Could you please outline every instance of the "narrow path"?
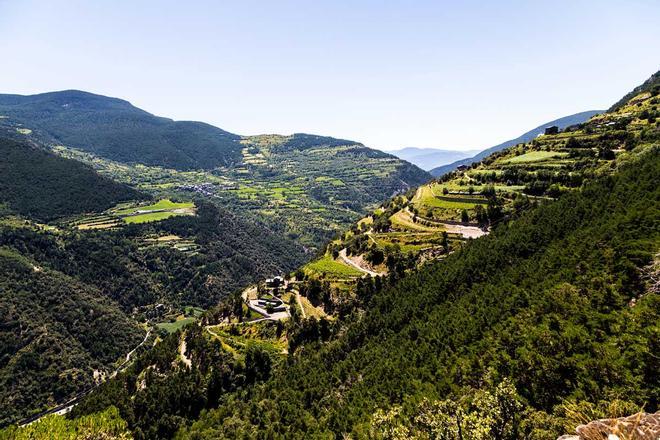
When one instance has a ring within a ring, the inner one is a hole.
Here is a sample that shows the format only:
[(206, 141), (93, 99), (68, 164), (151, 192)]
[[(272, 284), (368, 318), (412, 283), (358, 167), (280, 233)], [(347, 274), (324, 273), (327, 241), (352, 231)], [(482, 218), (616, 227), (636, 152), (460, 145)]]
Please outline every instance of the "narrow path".
[(186, 356), (185, 351), (186, 353), (186, 348), (185, 333), (183, 333), (182, 336), (181, 342), (179, 346), (179, 353), (183, 362), (189, 369), (192, 367), (192, 363), (190, 359)]
[(339, 257), (343, 262), (360, 271), (364, 273), (373, 277), (379, 276), (382, 274), (363, 267), (359, 265), (347, 257), (346, 247), (339, 252)]
[(139, 347), (146, 343), (147, 340), (150, 335), (151, 331), (151, 329), (149, 328), (142, 342), (132, 350), (131, 351), (127, 353), (125, 360), (118, 368), (115, 372), (115, 373), (121, 369), (129, 362), (130, 362), (131, 357)]
[[(47, 415), (54, 414), (62, 415), (67, 413), (85, 397), (106, 381), (102, 379), (100, 382), (88, 389), (78, 394), (64, 403), (18, 422), (19, 426), (23, 427), (38, 421)], [(132, 350), (128, 352), (125, 359), (109, 377), (110, 378), (114, 377), (126, 367), (135, 351), (140, 347), (145, 344), (151, 333), (151, 329), (148, 329), (144, 339)]]
[[(485, 231), (477, 226), (472, 226), (460, 224), (448, 223), (437, 220), (431, 219), (425, 217), (417, 216), (424, 221), (443, 228), (447, 233), (451, 233), (458, 234), (466, 238), (478, 238), (489, 233)], [(410, 218), (411, 222), (413, 215), (411, 211), (406, 207), (404, 211)]]
[(296, 299), (298, 306), (299, 306), (302, 313), (302, 317), (305, 318), (306, 318), (306, 313), (302, 304), (302, 301), (301, 301), (299, 292), (296, 292)]

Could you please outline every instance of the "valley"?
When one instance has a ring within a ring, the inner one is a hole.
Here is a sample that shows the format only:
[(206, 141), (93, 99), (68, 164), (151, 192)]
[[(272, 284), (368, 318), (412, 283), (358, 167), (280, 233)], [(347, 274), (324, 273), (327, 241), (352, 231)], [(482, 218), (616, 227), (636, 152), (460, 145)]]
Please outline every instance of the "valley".
[(260, 136), (243, 139), (243, 160), (240, 165), (229, 168), (220, 168), (210, 171), (201, 170), (187, 171), (118, 163), (103, 159), (81, 151), (59, 146), (52, 148), (57, 154), (89, 164), (102, 174), (118, 181), (127, 183), (159, 197), (170, 197), (186, 199), (204, 198), (257, 222), (268, 223), (270, 228), (279, 231), (288, 238), (312, 249), (355, 220), (368, 208), (383, 198), (404, 191), (428, 179), (423, 172), (393, 157), (348, 141), (349, 145), (341, 145), (329, 138), (313, 139), (314, 144), (301, 150), (290, 147), (288, 143), (303, 142), (306, 135), (288, 136)]
[(660, 139), (659, 2), (575, 2), (327, 1), (304, 2), (0, 0), (0, 32), (3, 60), (0, 77), (0, 440), (660, 440)]
[[(8, 346), (0, 372), (4, 385), (0, 393), (3, 400), (15, 402), (0, 423), (16, 422), (54, 407), (89, 389), (96, 379), (96, 371), (108, 376), (114, 367), (110, 357), (125, 351), (139, 333), (151, 332), (149, 346), (199, 320), (201, 312), (268, 275), (291, 271), (306, 261), (320, 244), (363, 214), (368, 206), (429, 179), (427, 173), (394, 157), (346, 140), (309, 135), (239, 137), (202, 126), (186, 124), (188, 142), (201, 141), (200, 149), (213, 147), (205, 136), (218, 136), (217, 141), (231, 146), (232, 162), (221, 161), (212, 166), (176, 161), (159, 166), (157, 155), (146, 154), (136, 162), (125, 161), (130, 152), (107, 151), (103, 145), (156, 136), (156, 127), (172, 148), (191, 148), (189, 143), (182, 145), (168, 130), (171, 125), (121, 101), (80, 92), (64, 92), (34, 97), (0, 96), (0, 109), (13, 115), (0, 118), (2, 153), (0, 249), (8, 251), (0, 283), (10, 290), (21, 286), (12, 274), (12, 260), (25, 261), (22, 266), (35, 268), (33, 272), (19, 271), (35, 288), (48, 276), (63, 277), (53, 283), (59, 294), (67, 289), (68, 283), (79, 284), (107, 302), (116, 327), (98, 342), (103, 348), (83, 344), (80, 352), (60, 348), (81, 337), (81, 322), (54, 315), (52, 323), (35, 313), (39, 308), (32, 297), (16, 291), (16, 296), (2, 296), (0, 306), (12, 324), (0, 331), (4, 341), (24, 335)], [(62, 121), (44, 120), (42, 111), (65, 113), (79, 124), (75, 130)], [(39, 344), (45, 332), (37, 326), (40, 320), (50, 325), (65, 325), (64, 329), (49, 332), (50, 345)], [(93, 315), (86, 332), (107, 331), (105, 318)], [(61, 145), (64, 139), (78, 146), (81, 139), (89, 141), (89, 151)], [(89, 298), (72, 295), (68, 299), (85, 311)], [(50, 369), (44, 371), (27, 359), (41, 358)], [(312, 316), (314, 308), (305, 297), (297, 300)], [(71, 378), (61, 385), (51, 375), (67, 373)], [(13, 385), (8, 382), (20, 374), (26, 378)], [(15, 101), (26, 101), (17, 109)], [(93, 140), (84, 134), (93, 131)]]
[[(202, 123), (178, 122), (156, 117), (121, 100), (78, 91), (66, 91), (32, 96), (0, 95), (0, 125), (19, 139), (37, 143), (61, 157), (85, 163), (104, 176), (131, 186), (160, 199), (169, 198), (186, 201), (201, 198), (231, 211), (252, 222), (260, 223), (289, 240), (312, 251), (385, 199), (429, 180), (431, 176), (419, 168), (388, 154), (368, 148), (358, 142), (308, 134), (239, 136)], [(136, 145), (142, 146), (137, 156)], [(44, 114), (56, 115), (45, 119)]]
[[(605, 414), (604, 403), (616, 395), (629, 413), (657, 400), (653, 361), (657, 292), (641, 273), (658, 271), (658, 84), (652, 83), (612, 109), (577, 125), (547, 132), (430, 180), (419, 168), (352, 141), (304, 134), (231, 137), (231, 158), (209, 166), (161, 164), (154, 156), (143, 164), (106, 151), (100, 144), (92, 149), (61, 145), (44, 127), (11, 117), (2, 119), (9, 170), (21, 169), (21, 180), (4, 180), (0, 229), (0, 286), (7, 291), (0, 304), (6, 319), (0, 331), (5, 346), (0, 371), (2, 399), (13, 403), (0, 422), (6, 426), (80, 395), (66, 417), (50, 414), (26, 428), (7, 427), (0, 436), (51, 426), (100, 420), (135, 438), (333, 437), (386, 438), (389, 425), (413, 438), (428, 429), (426, 420), (467, 428), (460, 419), (483, 420), (488, 433), (501, 428), (510, 439), (529, 432), (558, 433), (571, 422), (571, 405), (587, 404), (593, 413)], [(44, 181), (30, 172), (29, 162), (35, 155), (46, 171), (61, 170)], [(58, 202), (49, 179), (71, 190)], [(26, 187), (34, 194), (54, 194), (36, 199), (24, 197)], [(108, 379), (97, 384), (91, 370)], [(100, 186), (105, 197), (91, 197)], [(609, 369), (621, 380), (608, 380)]]

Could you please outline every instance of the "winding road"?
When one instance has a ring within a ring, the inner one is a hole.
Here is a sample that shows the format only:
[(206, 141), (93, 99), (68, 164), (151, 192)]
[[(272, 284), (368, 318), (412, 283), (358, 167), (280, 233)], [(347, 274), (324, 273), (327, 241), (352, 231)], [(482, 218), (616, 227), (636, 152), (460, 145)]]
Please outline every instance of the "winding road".
[[(21, 420), (18, 424), (21, 428), (37, 421), (50, 414), (56, 414), (60, 415), (68, 413), (75, 406), (86, 396), (106, 381), (104, 379), (93, 386), (75, 396), (71, 399), (55, 407)], [(140, 347), (145, 344), (151, 333), (151, 329), (148, 330), (143, 341), (127, 354), (125, 359), (109, 377), (110, 378), (114, 377), (126, 367), (135, 351)]]
[(186, 349), (185, 332), (182, 333), (181, 341), (179, 347), (179, 353), (183, 362), (187, 367), (189, 370), (192, 366), (192, 361), (186, 355)]
[(339, 258), (346, 264), (364, 273), (373, 277), (380, 276), (382, 274), (363, 267), (359, 265), (349, 258), (348, 259), (346, 247), (339, 252)]

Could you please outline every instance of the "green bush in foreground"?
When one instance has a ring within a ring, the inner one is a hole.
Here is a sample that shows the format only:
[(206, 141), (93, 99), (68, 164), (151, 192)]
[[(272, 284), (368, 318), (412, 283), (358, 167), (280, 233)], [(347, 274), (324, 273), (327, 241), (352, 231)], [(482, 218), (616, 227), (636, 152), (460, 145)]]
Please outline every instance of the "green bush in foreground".
[(133, 438), (125, 421), (120, 416), (116, 407), (110, 407), (102, 412), (85, 416), (72, 420), (53, 414), (27, 426), (20, 428), (14, 425), (0, 431), (0, 440), (20, 440), (24, 439), (35, 440), (45, 439), (74, 440), (101, 440), (119, 439), (124, 440)]

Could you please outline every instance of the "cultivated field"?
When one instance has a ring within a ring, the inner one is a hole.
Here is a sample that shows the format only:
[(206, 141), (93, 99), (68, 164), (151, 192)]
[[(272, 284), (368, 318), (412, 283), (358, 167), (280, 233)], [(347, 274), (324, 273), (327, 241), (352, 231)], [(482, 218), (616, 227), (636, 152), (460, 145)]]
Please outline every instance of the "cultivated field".
[(195, 211), (195, 205), (191, 202), (174, 202), (168, 199), (162, 199), (155, 203), (149, 204), (145, 204), (123, 203), (100, 214), (83, 215), (67, 222), (72, 226), (76, 227), (81, 230), (106, 229), (119, 227), (124, 224), (153, 222), (163, 220), (170, 217), (180, 215), (194, 215)]

